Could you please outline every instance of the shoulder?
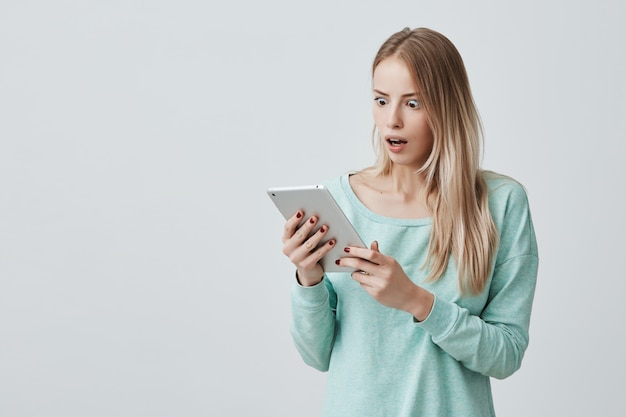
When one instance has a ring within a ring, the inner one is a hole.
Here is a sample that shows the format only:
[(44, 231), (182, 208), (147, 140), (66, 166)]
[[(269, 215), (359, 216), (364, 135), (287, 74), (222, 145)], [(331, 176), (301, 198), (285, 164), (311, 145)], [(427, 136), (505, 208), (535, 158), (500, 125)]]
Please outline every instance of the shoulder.
[(504, 210), (508, 207), (528, 207), (528, 199), (525, 187), (519, 182), (513, 178), (508, 176), (491, 171), (483, 171), (482, 176), (487, 186), (490, 207), (492, 211)]
[(348, 179), (351, 173), (345, 173), (340, 175), (328, 178), (322, 181), (321, 184), (326, 188), (333, 194), (339, 194), (343, 192), (344, 184), (348, 182)]
[(381, 177), (373, 174), (371, 170), (367, 170), (367, 169), (352, 173), (346, 176), (349, 181), (350, 188), (359, 199), (359, 200), (367, 202), (377, 198), (382, 192)]
[(363, 182), (362, 177), (363, 171), (346, 171), (344, 173), (324, 179), (321, 184), (328, 188), (341, 188), (347, 186), (347, 185), (352, 186), (356, 183)]
[(498, 256), (499, 260), (522, 254), (529, 255), (537, 255), (537, 250), (533, 225), (527, 194), (523, 185), (513, 178), (486, 170), (483, 174), (488, 189), (489, 209), (495, 224), (500, 233), (500, 250)]
[(321, 183), (331, 194), (340, 205), (345, 204), (350, 198), (350, 182), (349, 178), (351, 174), (349, 172), (337, 176), (328, 178), (322, 181)]

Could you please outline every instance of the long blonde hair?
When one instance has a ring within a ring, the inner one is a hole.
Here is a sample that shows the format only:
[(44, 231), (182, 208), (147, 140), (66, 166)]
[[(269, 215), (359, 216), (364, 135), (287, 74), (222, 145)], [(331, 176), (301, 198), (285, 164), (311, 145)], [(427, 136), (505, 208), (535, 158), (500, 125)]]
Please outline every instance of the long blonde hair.
[[(483, 291), (491, 273), (492, 262), (498, 243), (498, 234), (489, 211), (487, 186), (481, 174), (480, 163), (482, 139), (482, 126), (472, 95), (467, 75), (462, 58), (450, 40), (438, 32), (425, 28), (405, 29), (390, 36), (380, 48), (373, 62), (372, 73), (382, 60), (392, 56), (402, 59), (410, 70), (419, 95), (418, 99), (426, 114), (434, 139), (433, 149), (427, 161), (418, 172), (425, 174), (428, 206), (432, 214), (433, 224), (425, 267), (429, 268), (428, 281), (436, 281), (446, 270), (450, 254), (456, 262), (461, 293), (477, 294)], [(374, 131), (374, 141), (377, 152), (376, 165), (369, 169), (376, 175), (390, 175), (392, 163), (385, 149), (385, 144)]]

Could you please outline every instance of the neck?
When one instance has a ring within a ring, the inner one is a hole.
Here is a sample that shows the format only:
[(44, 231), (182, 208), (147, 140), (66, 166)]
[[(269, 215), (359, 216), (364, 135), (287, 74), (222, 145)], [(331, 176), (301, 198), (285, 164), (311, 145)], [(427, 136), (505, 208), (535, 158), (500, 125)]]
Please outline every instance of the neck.
[(395, 193), (399, 195), (403, 195), (407, 197), (413, 196), (414, 197), (419, 196), (424, 191), (426, 182), (424, 173), (416, 174), (416, 169), (408, 167), (393, 165), (391, 172), (387, 179), (387, 184), (389, 192)]
[(389, 175), (373, 175), (372, 171), (365, 170), (351, 178), (351, 185), (357, 196), (366, 207), (375, 212), (384, 216), (407, 219), (427, 217), (431, 215), (427, 198), (425, 194), (426, 183), (424, 174), (416, 174), (414, 169), (410, 169), (403, 167), (393, 167)]

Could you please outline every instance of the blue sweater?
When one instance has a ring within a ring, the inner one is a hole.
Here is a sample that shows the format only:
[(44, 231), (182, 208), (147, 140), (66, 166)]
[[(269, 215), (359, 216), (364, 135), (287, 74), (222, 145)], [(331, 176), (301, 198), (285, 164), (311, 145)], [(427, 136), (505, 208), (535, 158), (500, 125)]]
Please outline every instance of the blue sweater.
[(292, 293), (292, 319), (291, 332), (296, 346), (305, 363), (319, 370), (329, 372), (324, 403), (324, 417), (409, 417), (495, 416), (489, 377), (506, 378), (519, 368), (529, 341), (528, 331), (538, 265), (537, 246), (526, 194), (522, 186), (510, 178), (485, 173), (489, 194), (489, 208), (500, 235), (500, 242), (491, 276), (483, 292), (475, 296), (461, 296), (454, 261), (450, 260), (445, 274), (436, 282), (424, 283), (427, 273), (422, 267), (426, 256), (433, 219), (398, 219), (381, 216), (371, 211), (360, 202), (350, 187), (347, 174), (325, 183), (365, 242), (378, 241), (381, 253), (395, 257), (412, 281), (435, 294), (435, 301), (430, 315), (423, 322), (415, 323), (411, 314), (380, 305), (347, 273), (327, 273), (321, 283), (312, 287), (294, 286)]

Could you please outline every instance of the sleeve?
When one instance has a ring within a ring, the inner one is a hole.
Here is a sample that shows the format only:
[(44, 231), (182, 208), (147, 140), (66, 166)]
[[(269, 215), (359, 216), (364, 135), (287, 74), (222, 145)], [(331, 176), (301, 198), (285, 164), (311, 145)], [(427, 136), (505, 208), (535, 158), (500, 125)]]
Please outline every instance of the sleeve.
[(296, 348), (305, 363), (321, 371), (328, 371), (331, 353), (335, 336), (336, 295), (329, 280), (325, 276), (321, 283), (311, 287), (304, 287), (296, 283), (292, 290), (291, 298), (292, 310), (291, 333)]
[(525, 193), (522, 188), (516, 188), (507, 197), (505, 206), (500, 214), (497, 210), (493, 213), (496, 224), (500, 223), (500, 244), (489, 288), (487, 302), (480, 316), (471, 315), (469, 311), (452, 302), (436, 298), (430, 314), (424, 321), (416, 324), (430, 333), (433, 342), (469, 369), (485, 375), (500, 379), (506, 378), (518, 370), (529, 342), (529, 325), (538, 268), (538, 258), (536, 240)]

